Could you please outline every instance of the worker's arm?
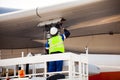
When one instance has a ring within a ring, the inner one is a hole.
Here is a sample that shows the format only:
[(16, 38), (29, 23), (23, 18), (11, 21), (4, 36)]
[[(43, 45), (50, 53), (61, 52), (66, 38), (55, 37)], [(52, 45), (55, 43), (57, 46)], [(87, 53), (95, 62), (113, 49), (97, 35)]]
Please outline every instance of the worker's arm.
[(64, 34), (67, 39), (70, 35), (70, 32), (66, 29), (64, 29)]
[(49, 47), (48, 40), (45, 45), (45, 48), (46, 54), (49, 54)]
[(63, 42), (64, 40), (64, 39), (68, 38), (70, 36), (70, 32), (66, 29), (64, 29), (64, 34), (61, 34), (62, 38)]

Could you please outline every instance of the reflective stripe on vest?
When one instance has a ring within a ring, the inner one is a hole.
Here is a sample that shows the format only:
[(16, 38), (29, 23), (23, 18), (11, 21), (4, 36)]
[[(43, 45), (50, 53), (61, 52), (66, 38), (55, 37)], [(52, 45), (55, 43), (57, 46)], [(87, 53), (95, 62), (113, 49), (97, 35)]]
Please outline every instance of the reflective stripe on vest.
[(48, 42), (50, 47), (49, 48), (49, 53), (60, 51), (60, 52), (64, 52), (65, 50), (64, 51), (64, 46), (62, 38), (59, 34), (58, 36), (55, 36), (49, 39)]

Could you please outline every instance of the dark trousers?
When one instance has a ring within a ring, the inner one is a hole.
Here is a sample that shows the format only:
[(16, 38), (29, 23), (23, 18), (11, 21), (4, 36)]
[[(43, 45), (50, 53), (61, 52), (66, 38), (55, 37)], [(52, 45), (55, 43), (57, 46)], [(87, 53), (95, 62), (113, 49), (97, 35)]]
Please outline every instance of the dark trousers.
[(48, 72), (53, 72), (62, 71), (63, 63), (63, 61), (61, 60), (57, 61), (52, 61), (48, 63)]
[[(62, 71), (63, 65), (63, 60), (58, 60), (60, 61), (52, 61), (47, 63), (48, 68), (47, 69), (48, 72), (53, 72)], [(50, 54), (58, 54), (63, 52), (58, 51), (57, 52), (53, 52)]]

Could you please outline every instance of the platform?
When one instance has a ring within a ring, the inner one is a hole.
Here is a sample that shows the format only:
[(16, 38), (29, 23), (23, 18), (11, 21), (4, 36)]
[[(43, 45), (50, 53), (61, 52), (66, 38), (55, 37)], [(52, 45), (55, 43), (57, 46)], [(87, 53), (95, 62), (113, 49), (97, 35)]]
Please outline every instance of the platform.
[[(33, 66), (32, 69), (32, 73), (30, 74), (24, 75), (27, 77), (25, 78), (20, 79), (20, 77), (19, 80), (43, 80), (48, 77), (46, 76), (47, 74), (51, 75), (51, 74), (53, 75), (58, 73), (63, 74), (65, 74), (66, 78), (65, 76), (65, 79), (58, 79), (61, 80), (88, 80), (88, 57), (86, 56), (87, 54), (86, 55), (76, 54), (71, 52), (67, 52), (67, 53), (58, 54), (44, 55), (40, 55), (28, 57), (23, 57), (8, 59), (4, 59), (0, 60), (0, 67), (8, 69), (5, 71), (9, 71), (9, 67), (7, 66), (12, 66), (14, 71), (14, 75), (13, 76), (9, 76), (8, 72), (6, 73), (6, 77), (1, 77), (2, 80), (4, 80), (8, 75), (10, 79), (11, 78), (10, 80), (16, 80), (19, 78), (17, 78), (18, 76), (16, 74), (16, 65), (20, 65), (25, 66), (23, 65), (28, 64), (32, 66)], [(56, 61), (59, 60), (63, 60), (65, 63), (63, 67), (67, 67), (67, 68), (60, 72), (47, 72), (47, 62), (52, 61)], [(28, 76), (32, 76), (36, 78), (31, 79), (33, 78), (29, 79)], [(37, 72), (38, 69), (42, 69), (42, 71), (41, 72)], [(34, 66), (37, 64), (41, 65), (43, 66)]]

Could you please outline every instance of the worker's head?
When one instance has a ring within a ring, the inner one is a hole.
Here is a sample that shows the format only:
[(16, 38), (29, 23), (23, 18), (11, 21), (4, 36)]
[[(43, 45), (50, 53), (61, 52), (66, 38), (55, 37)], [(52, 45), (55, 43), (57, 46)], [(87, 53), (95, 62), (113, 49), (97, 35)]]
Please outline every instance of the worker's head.
[(51, 27), (50, 32), (51, 35), (54, 36), (58, 34), (58, 29), (55, 27)]

